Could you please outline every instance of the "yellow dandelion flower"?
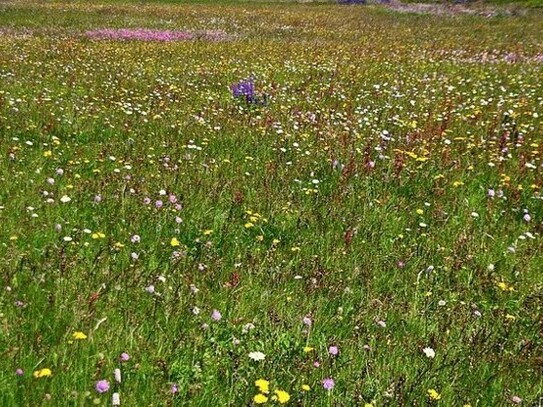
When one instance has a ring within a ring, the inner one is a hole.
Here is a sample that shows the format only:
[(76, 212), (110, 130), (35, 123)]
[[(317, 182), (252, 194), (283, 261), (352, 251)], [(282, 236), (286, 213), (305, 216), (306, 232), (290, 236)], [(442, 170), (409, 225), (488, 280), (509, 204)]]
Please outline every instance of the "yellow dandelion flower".
[(302, 390), (307, 392), (310, 391), (310, 386), (306, 384), (303, 384), (301, 387)]
[(43, 156), (47, 158), (47, 157), (51, 157), (52, 155), (52, 151), (50, 150), (48, 150), (44, 152), (43, 155)]
[(259, 390), (260, 392), (265, 393), (269, 393), (269, 381), (268, 381), (264, 379), (260, 379), (255, 381), (255, 385)]
[(315, 349), (313, 347), (305, 346), (303, 349), (304, 352), (307, 353), (311, 352)]
[(179, 246), (180, 244), (180, 243), (177, 238), (173, 237), (170, 242), (170, 245), (173, 247)]
[(211, 235), (213, 232), (213, 230), (209, 229), (208, 230), (204, 230), (203, 233), (203, 235)]
[(434, 389), (429, 389), (427, 392), (430, 399), (435, 400), (439, 400), (441, 399), (441, 395)]
[(254, 224), (250, 222), (246, 222), (248, 223), (245, 223), (244, 227), (248, 229), (254, 227)]
[(263, 404), (267, 402), (268, 401), (268, 397), (267, 397), (263, 394), (258, 394), (254, 396), (253, 400), (255, 404)]
[(48, 377), (52, 376), (52, 371), (48, 368), (44, 368), (39, 370), (38, 370), (33, 373), (33, 376), (36, 378)]
[(275, 393), (277, 401), (281, 404), (283, 404), (287, 403), (290, 399), (290, 395), (286, 392), (282, 390), (275, 390)]
[(78, 331), (72, 334), (72, 336), (74, 339), (81, 340), (87, 339), (87, 335), (82, 332)]
[(502, 291), (506, 291), (508, 288), (507, 284), (504, 282), (502, 281), (498, 283), (498, 286)]

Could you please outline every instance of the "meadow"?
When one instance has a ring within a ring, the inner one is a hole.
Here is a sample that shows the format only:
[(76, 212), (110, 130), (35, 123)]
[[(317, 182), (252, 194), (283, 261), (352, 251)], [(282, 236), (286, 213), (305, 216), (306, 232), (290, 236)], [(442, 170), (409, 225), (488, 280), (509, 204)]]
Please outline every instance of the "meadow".
[(500, 9), (443, 15), (402, 13), (380, 6), (246, 2), (205, 3), (0, 1), (0, 406), (250, 406), (254, 405), (333, 406), (541, 406), (543, 393), (543, 39), (543, 13), (536, 9), (513, 13)]

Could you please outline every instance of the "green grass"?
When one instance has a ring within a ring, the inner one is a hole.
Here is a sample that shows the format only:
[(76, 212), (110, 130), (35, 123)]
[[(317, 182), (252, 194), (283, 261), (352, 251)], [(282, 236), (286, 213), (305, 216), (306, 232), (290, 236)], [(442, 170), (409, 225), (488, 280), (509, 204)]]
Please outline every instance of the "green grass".
[[(119, 392), (123, 406), (197, 405), (201, 406), (252, 405), (258, 378), (270, 380), (270, 399), (277, 388), (290, 393), (289, 405), (322, 406), (388, 405), (501, 406), (520, 396), (524, 405), (538, 405), (543, 390), (542, 281), (542, 145), (543, 88), (541, 36), (543, 17), (536, 9), (522, 15), (489, 18), (473, 15), (442, 16), (401, 14), (377, 7), (346, 7), (330, 4), (120, 4), (7, 2), (0, 5), (0, 219), (1, 312), (0, 317), (0, 404), (4, 406), (74, 406), (112, 403), (112, 392)], [(143, 42), (88, 39), (85, 31), (104, 27), (144, 27), (185, 31), (221, 30), (225, 41)], [(232, 97), (230, 84), (253, 76), (258, 94), (269, 94), (269, 104), (260, 107)], [(101, 378), (110, 381), (110, 391), (100, 395), (93, 387)], [(34, 378), (33, 372), (51, 368), (52, 377)], [(251, 361), (249, 352), (264, 352), (265, 361)], [(115, 385), (113, 369), (121, 368), (123, 382)], [(336, 386), (328, 392), (321, 383), (332, 377)], [(435, 359), (424, 356), (426, 347), (435, 349)], [(118, 362), (121, 352), (130, 354), (129, 362)], [(210, 318), (214, 309), (222, 313), (219, 322)], [(340, 348), (337, 356), (328, 355), (330, 345)], [(439, 393), (440, 401), (429, 398), (431, 388)], [(87, 339), (72, 338), (80, 330)]]

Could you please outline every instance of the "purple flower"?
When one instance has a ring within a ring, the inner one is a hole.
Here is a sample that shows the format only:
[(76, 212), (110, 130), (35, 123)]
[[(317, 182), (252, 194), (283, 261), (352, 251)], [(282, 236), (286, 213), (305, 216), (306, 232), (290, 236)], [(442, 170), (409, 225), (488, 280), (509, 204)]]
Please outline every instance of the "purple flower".
[(178, 390), (178, 385), (175, 383), (173, 383), (170, 390), (172, 394), (174, 394), (178, 393), (179, 389)]
[(255, 94), (253, 78), (248, 80), (241, 80), (240, 82), (232, 84), (231, 88), (233, 96), (235, 98), (243, 96), (247, 98), (254, 98)]
[(177, 201), (177, 197), (174, 195), (169, 195), (169, 202), (173, 204), (175, 204)]
[(525, 213), (523, 217), (523, 220), (526, 222), (530, 222), (531, 220), (531, 215), (530, 217), (529, 213)]
[(119, 359), (121, 363), (122, 362), (126, 362), (130, 360), (130, 355), (128, 353), (124, 352), (120, 355)]
[(488, 189), (487, 194), (488, 197), (490, 198), (494, 198), (496, 193), (495, 192), (493, 189)]
[(220, 321), (222, 317), (221, 313), (217, 310), (213, 310), (211, 317), (214, 321)]
[(155, 289), (154, 285), (148, 285), (150, 286), (146, 287), (146, 291), (150, 294), (154, 294), (155, 293)]
[(24, 373), (23, 369), (19, 368), (17, 368), (15, 372), (15, 373), (17, 376), (21, 376), (25, 374)]
[(96, 203), (100, 203), (102, 200), (102, 196), (99, 194), (94, 197), (94, 202)]
[(101, 394), (106, 392), (109, 390), (110, 386), (109, 382), (107, 380), (103, 379), (96, 382), (95, 389), (97, 392)]
[(310, 326), (312, 325), (312, 321), (310, 317), (306, 316), (303, 318), (303, 322), (306, 326)]
[(330, 391), (335, 387), (335, 383), (333, 379), (331, 378), (327, 378), (322, 381), (323, 388), (328, 391)]
[(330, 346), (328, 350), (329, 354), (333, 356), (334, 356), (338, 355), (339, 351), (337, 346)]
[(146, 196), (143, 200), (143, 202), (146, 206), (147, 205), (151, 203), (151, 199), (147, 197)]
[(155, 207), (158, 208), (162, 208), (163, 204), (164, 203), (160, 200), (157, 200), (155, 203)]

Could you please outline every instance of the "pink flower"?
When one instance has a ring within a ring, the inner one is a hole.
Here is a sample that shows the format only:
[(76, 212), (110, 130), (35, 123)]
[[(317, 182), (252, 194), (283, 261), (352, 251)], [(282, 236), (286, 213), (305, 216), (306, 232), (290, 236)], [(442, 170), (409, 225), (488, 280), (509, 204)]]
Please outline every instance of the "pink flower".
[(322, 381), (323, 388), (328, 391), (330, 391), (335, 387), (335, 383), (333, 379), (331, 378), (327, 378)]
[(222, 317), (221, 313), (217, 310), (213, 310), (211, 317), (214, 321), (220, 321)]
[(338, 347), (336, 346), (330, 346), (328, 350), (329, 354), (333, 356), (337, 356), (339, 352)]
[(110, 386), (109, 382), (108, 381), (104, 379), (105, 380), (100, 380), (96, 382), (95, 386), (95, 390), (99, 393), (101, 394), (106, 392), (109, 390)]

